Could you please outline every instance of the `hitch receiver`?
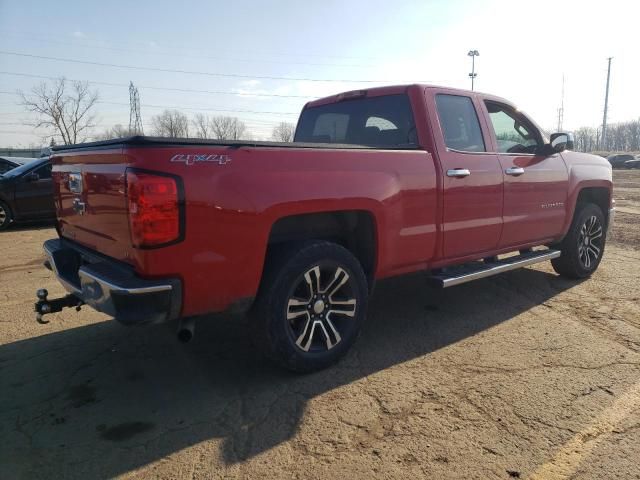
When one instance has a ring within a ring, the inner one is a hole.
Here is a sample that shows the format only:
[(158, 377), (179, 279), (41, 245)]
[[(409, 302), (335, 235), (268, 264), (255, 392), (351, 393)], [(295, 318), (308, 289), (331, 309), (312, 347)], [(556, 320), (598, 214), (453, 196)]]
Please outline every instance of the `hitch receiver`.
[(68, 294), (61, 298), (50, 300), (47, 299), (48, 295), (48, 291), (45, 289), (39, 289), (36, 293), (38, 300), (34, 305), (36, 314), (36, 321), (41, 324), (46, 324), (50, 322), (43, 319), (43, 315), (62, 311), (63, 308), (68, 307), (75, 307), (78, 312), (84, 303), (84, 302), (74, 295), (72, 294)]

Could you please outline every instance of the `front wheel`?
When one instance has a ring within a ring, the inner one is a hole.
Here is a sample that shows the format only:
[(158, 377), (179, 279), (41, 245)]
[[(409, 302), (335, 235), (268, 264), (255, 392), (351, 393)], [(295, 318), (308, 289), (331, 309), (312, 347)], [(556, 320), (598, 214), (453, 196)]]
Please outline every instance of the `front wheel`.
[(313, 241), (290, 247), (272, 255), (268, 263), (257, 300), (252, 313), (251, 327), (254, 341), (266, 355), (285, 368), (300, 372), (308, 372), (323, 369), (335, 362), (344, 355), (355, 341), (365, 318), (368, 298), (367, 280), (359, 262), (348, 250), (337, 244), (323, 241)]
[(562, 253), (560, 257), (552, 260), (552, 265), (555, 271), (563, 276), (574, 279), (587, 278), (598, 268), (604, 252), (606, 237), (606, 222), (602, 210), (595, 204), (578, 205), (575, 216), (569, 231), (559, 246)]
[(4, 202), (0, 201), (0, 230), (8, 228), (12, 221), (12, 214), (9, 208)]

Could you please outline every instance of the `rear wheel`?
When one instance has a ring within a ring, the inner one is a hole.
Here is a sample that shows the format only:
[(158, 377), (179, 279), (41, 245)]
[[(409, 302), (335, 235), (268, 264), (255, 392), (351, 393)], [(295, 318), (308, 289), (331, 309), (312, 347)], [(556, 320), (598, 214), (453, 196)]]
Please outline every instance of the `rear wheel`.
[(604, 252), (606, 237), (606, 222), (602, 210), (594, 204), (579, 205), (569, 231), (559, 246), (562, 253), (560, 257), (552, 260), (553, 267), (556, 272), (566, 277), (576, 279), (588, 277), (598, 268)]
[(0, 230), (6, 229), (11, 223), (13, 218), (11, 211), (7, 205), (4, 202), (0, 201)]
[(368, 298), (367, 281), (361, 265), (351, 253), (340, 245), (323, 241), (313, 241), (284, 250), (272, 256), (265, 272), (257, 301), (252, 314), (252, 330), (254, 341), (266, 355), (285, 368), (300, 372), (308, 372), (326, 368), (344, 355), (355, 341), (365, 317)]

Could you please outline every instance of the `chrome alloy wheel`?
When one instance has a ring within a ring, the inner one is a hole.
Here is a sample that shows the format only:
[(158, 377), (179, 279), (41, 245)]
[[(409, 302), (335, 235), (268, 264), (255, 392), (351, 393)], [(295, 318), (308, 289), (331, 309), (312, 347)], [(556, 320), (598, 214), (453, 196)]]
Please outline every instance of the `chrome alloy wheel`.
[(296, 345), (305, 352), (313, 352), (330, 350), (340, 343), (347, 330), (352, 328), (353, 318), (356, 314), (357, 302), (350, 276), (343, 268), (329, 265), (316, 265), (307, 271), (299, 278), (288, 299), (286, 310), (286, 317)]
[(578, 251), (580, 262), (585, 269), (590, 269), (597, 261), (602, 252), (603, 228), (598, 219), (594, 214), (588, 218), (582, 226), (578, 238)]
[(0, 226), (3, 226), (8, 219), (8, 215), (7, 212), (1, 204), (0, 205)]

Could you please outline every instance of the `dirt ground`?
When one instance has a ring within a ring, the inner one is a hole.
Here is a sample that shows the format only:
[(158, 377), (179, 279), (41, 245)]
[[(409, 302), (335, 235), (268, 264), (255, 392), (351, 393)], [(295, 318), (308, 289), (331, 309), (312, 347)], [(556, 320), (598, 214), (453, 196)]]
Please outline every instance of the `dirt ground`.
[(229, 316), (214, 317), (199, 323), (193, 343), (179, 344), (165, 327), (126, 328), (89, 309), (54, 314), (49, 325), (37, 325), (32, 310), (35, 289), (45, 286), (54, 297), (64, 292), (41, 262), (41, 243), (56, 234), (50, 227), (20, 227), (0, 234), (0, 478), (148, 478), (363, 479), (572, 478), (579, 479), (640, 478), (640, 170), (615, 172), (619, 216), (602, 264), (594, 277), (581, 283), (558, 278), (546, 264), (441, 291), (429, 289), (422, 274), (379, 283), (365, 330), (349, 356), (332, 369), (303, 377), (285, 373), (264, 362), (249, 344), (245, 319)]

